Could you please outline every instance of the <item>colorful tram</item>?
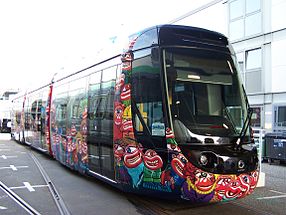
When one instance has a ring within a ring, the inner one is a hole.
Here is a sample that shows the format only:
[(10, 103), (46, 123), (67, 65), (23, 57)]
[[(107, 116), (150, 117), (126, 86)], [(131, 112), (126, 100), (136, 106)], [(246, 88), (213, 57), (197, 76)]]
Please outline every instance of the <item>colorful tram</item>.
[(12, 136), (15, 140), (25, 143), (50, 155), (71, 169), (96, 177), (125, 191), (166, 198), (187, 200), (194, 203), (232, 200), (244, 197), (252, 193), (257, 184), (259, 175), (257, 151), (253, 143), (250, 125), (251, 114), (246, 96), (239, 78), (235, 56), (226, 37), (218, 33), (199, 28), (171, 25), (163, 25), (150, 28), (132, 36), (128, 47), (124, 53), (120, 53), (96, 64), (46, 85), (36, 90), (20, 95), (13, 100), (12, 121)]

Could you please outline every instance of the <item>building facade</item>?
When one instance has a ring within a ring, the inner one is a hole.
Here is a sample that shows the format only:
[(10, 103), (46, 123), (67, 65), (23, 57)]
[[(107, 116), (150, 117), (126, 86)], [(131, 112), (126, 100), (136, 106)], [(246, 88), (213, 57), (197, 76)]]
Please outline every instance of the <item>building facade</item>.
[(267, 132), (278, 131), (286, 131), (286, 0), (225, 0), (223, 1), (210, 1), (197, 10), (189, 13), (173, 21), (173, 23), (197, 26), (206, 28), (220, 32), (228, 36), (233, 47), (236, 53), (238, 62), (240, 66), (241, 77), (245, 87), (249, 100), (250, 104), (254, 111), (252, 122), (253, 127), (259, 129), (263, 129)]

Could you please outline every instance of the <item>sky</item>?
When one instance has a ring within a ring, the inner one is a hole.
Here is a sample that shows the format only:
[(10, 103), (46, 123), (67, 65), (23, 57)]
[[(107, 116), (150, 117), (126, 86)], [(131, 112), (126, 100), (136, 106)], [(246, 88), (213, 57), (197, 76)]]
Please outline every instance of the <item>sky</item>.
[(0, 92), (4, 89), (30, 89), (38, 87), (49, 82), (55, 73), (66, 73), (73, 72), (73, 65), (79, 65), (87, 59), (92, 60), (97, 50), (107, 41), (111, 38), (120, 34), (131, 34), (148, 27), (159, 24), (164, 24), (210, 1), (211, 0), (143, 0), (145, 1), (129, 0), (120, 1), (116, 0), (106, 0), (102, 1), (90, 0), (0, 0)]

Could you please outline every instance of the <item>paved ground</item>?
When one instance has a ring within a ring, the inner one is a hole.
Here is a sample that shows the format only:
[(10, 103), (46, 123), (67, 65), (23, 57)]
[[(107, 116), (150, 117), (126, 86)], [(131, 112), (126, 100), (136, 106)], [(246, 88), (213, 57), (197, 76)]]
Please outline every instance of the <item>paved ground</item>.
[[(55, 187), (58, 195), (66, 207), (68, 213), (73, 214), (138, 214), (174, 214), (178, 215), (193, 214), (205, 214), (236, 215), (236, 214), (251, 215), (265, 214), (285, 215), (286, 207), (286, 166), (274, 164), (262, 164), (262, 171), (266, 173), (266, 186), (261, 188), (257, 188), (253, 194), (243, 199), (226, 203), (214, 204), (195, 207), (183, 203), (171, 202), (125, 194), (95, 179), (82, 176), (66, 168), (54, 160), (27, 147), (16, 143), (10, 140), (9, 134), (0, 134), (0, 181), (7, 186), (10, 190), (38, 213), (48, 215), (60, 214), (59, 210), (52, 196), (47, 184), (35, 162), (35, 158), (39, 162)], [(24, 206), (16, 202), (14, 198), (4, 190), (0, 188), (0, 214), (8, 215), (13, 214), (34, 214), (26, 210)]]

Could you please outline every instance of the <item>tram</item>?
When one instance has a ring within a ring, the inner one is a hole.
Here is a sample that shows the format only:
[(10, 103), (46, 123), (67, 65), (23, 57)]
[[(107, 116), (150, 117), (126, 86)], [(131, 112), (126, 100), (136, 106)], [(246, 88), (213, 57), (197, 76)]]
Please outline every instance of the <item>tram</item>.
[(149, 28), (131, 36), (129, 44), (123, 53), (117, 53), (91, 66), (59, 79), (37, 89), (17, 96), (13, 101), (11, 136), (15, 139), (48, 154), (66, 166), (81, 173), (96, 177), (124, 191), (162, 198), (187, 200), (192, 203), (225, 201), (242, 198), (253, 192), (257, 184), (259, 175), (259, 164), (250, 126), (251, 113), (245, 92), (239, 77), (238, 68), (232, 48), (225, 36), (216, 32), (194, 27), (173, 25), (162, 25)]

